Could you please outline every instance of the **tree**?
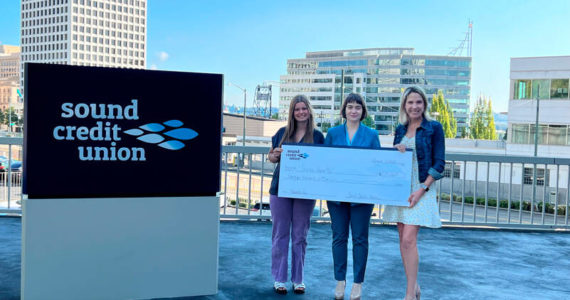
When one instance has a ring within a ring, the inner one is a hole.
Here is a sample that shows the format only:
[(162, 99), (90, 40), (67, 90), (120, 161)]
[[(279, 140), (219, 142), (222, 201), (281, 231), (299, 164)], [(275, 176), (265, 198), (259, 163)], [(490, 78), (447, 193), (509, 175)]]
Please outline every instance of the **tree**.
[(497, 138), (496, 130), (494, 122), (494, 117), (492, 112), (492, 108), (491, 99), (485, 97), (481, 95), (478, 100), (476, 105), (472, 116), (470, 122), (470, 137), (473, 139), (477, 139), (496, 140)]
[(461, 138), (467, 138), (469, 136), (468, 133), (466, 129), (466, 127), (462, 127), (461, 129), (461, 133), (460, 134)]
[(4, 119), (2, 123), (8, 126), (11, 126), (10, 122), (11, 123), (14, 125), (18, 123), (20, 118), (19, 117), (15, 112), (14, 108), (12, 107), (10, 107), (6, 109), (3, 114), (4, 115)]
[(371, 115), (368, 116), (361, 122), (368, 127), (375, 129), (375, 123)]
[(457, 122), (453, 115), (453, 111), (452, 111), (448, 102), (444, 98), (443, 92), (439, 89), (437, 95), (433, 95), (432, 102), (430, 109), (430, 113), (436, 116), (437, 121), (441, 123), (443, 128), (444, 134), (446, 138), (455, 138), (457, 135)]
[(487, 138), (490, 140), (497, 140), (498, 138), (496, 131), (494, 119), (494, 116), (492, 110), (492, 105), (490, 97), (488, 101), (486, 120), (487, 126)]
[(484, 128), (483, 114), (485, 109), (484, 106), (484, 99), (481, 95), (477, 101), (477, 102), (470, 120), (470, 137), (473, 139), (485, 139), (484, 134), (485, 131)]

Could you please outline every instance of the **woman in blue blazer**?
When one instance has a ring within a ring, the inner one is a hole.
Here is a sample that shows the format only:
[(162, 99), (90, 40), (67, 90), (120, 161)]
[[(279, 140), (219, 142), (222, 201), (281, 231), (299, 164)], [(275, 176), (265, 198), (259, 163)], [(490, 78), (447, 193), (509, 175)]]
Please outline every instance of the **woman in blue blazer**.
[[(350, 299), (360, 299), (368, 255), (368, 239), (370, 218), (374, 205), (331, 201), (326, 201), (330, 213), (333, 238), (332, 248), (334, 264), (334, 274), (337, 284), (335, 291), (335, 299), (343, 299), (345, 293), (349, 228), (352, 228), (353, 256), (353, 268), (354, 280), (351, 292)], [(328, 131), (325, 141), (325, 145), (357, 147), (361, 148), (380, 149), (378, 133), (374, 130), (365, 126), (360, 122), (368, 115), (365, 103), (360, 95), (352, 93), (345, 98), (341, 111), (341, 116), (347, 120), (344, 124), (332, 128)]]

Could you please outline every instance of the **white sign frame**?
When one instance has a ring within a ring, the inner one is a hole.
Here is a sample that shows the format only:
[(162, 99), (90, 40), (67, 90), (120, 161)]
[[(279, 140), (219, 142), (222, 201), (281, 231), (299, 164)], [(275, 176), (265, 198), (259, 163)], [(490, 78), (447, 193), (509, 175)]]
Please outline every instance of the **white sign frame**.
[(215, 196), (199, 197), (99, 198), (23, 199), (21, 299), (26, 300), (59, 299), (63, 300), (133, 299), (169, 298), (217, 294), (218, 287), (219, 197)]

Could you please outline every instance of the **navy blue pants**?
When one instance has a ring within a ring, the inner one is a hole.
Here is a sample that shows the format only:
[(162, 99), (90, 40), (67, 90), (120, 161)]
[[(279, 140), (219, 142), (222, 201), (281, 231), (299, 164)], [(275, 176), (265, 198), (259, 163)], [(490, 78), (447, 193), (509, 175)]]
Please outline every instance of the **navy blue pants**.
[(332, 250), (333, 255), (335, 280), (340, 281), (346, 280), (347, 262), (347, 249), (349, 233), (349, 226), (352, 232), (353, 254), (353, 265), (354, 283), (362, 283), (364, 280), (368, 254), (368, 246), (369, 226), (371, 215), (374, 205), (372, 204), (360, 204), (350, 205), (352, 203), (327, 201), (327, 204), (331, 219), (331, 226), (333, 235)]

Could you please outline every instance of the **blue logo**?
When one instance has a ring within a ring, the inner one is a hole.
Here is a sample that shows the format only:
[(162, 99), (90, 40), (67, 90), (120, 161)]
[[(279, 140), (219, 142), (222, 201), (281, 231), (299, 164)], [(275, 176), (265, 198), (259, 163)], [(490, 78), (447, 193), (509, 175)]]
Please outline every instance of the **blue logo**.
[(185, 147), (185, 144), (179, 140), (190, 140), (196, 138), (199, 134), (195, 131), (188, 128), (180, 128), (184, 123), (178, 120), (169, 120), (161, 124), (157, 123), (151, 123), (140, 126), (136, 128), (124, 131), (124, 133), (132, 136), (136, 136), (138, 140), (147, 143), (154, 144), (158, 144), (158, 146), (169, 150), (179, 150)]
[(298, 157), (304, 158), (305, 159), (309, 157), (310, 156), (306, 153), (301, 153), (303, 154), (298, 154)]

